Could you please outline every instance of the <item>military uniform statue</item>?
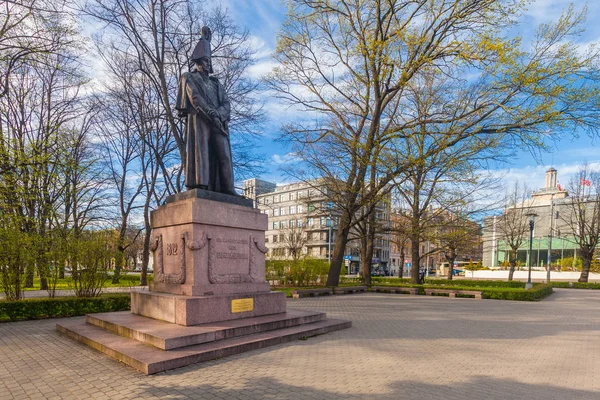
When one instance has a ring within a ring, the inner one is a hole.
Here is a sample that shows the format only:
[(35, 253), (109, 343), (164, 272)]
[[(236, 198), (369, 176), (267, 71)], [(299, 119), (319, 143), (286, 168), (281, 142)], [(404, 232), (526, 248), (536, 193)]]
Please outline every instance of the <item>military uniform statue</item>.
[(234, 189), (234, 181), (231, 151), (228, 128), (228, 123), (230, 119), (230, 105), (226, 92), (216, 77), (212, 77), (211, 48), (210, 49), (211, 32), (208, 27), (202, 27), (202, 36), (194, 50), (191, 59), (195, 64), (196, 70), (182, 75), (179, 86), (176, 108), (180, 117), (187, 118), (186, 125), (186, 136), (187, 156), (185, 168), (185, 184), (188, 189), (200, 188), (232, 195), (237, 195)]

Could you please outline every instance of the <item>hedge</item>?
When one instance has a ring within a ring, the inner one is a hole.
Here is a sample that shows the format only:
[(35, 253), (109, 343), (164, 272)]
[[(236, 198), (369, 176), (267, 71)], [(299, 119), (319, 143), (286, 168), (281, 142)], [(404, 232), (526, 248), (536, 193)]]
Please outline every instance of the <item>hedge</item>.
[(426, 277), (425, 282), (426, 284), (437, 285), (441, 285), (475, 287), (489, 287), (506, 288), (510, 288), (525, 289), (525, 282), (517, 281), (489, 280), (465, 280), (461, 279), (459, 280), (435, 279), (427, 279)]
[[(419, 294), (425, 294), (424, 289), (443, 289), (466, 290), (474, 290), (481, 291), (483, 299), (515, 300), (516, 301), (538, 301), (552, 294), (552, 286), (545, 284), (535, 284), (532, 289), (526, 290), (524, 288), (498, 287), (480, 287), (457, 285), (430, 285), (428, 284), (422, 285), (400, 284), (398, 285), (392, 285), (399, 287), (415, 287), (419, 288)], [(381, 285), (384, 286), (393, 286), (391, 285)]]
[(551, 285), (556, 288), (568, 288), (583, 289), (600, 290), (600, 283), (594, 282), (551, 282)]
[(553, 293), (553, 289), (551, 285), (547, 284), (538, 284), (533, 286), (533, 288), (527, 290), (512, 288), (487, 288), (482, 291), (482, 297), (488, 299), (510, 300), (521, 301), (539, 301)]
[(0, 301), (0, 321), (12, 321), (75, 316), (91, 313), (119, 311), (130, 310), (130, 293), (124, 294), (108, 294), (100, 297), (86, 298), (71, 297), (26, 299), (17, 301)]
[(571, 283), (569, 282), (551, 282), (552, 287), (557, 288), (571, 288)]

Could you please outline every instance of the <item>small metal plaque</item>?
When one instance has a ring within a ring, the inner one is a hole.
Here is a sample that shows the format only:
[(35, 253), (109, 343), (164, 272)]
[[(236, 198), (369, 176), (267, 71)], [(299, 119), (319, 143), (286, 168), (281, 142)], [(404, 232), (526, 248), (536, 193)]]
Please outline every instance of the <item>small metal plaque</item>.
[(236, 299), (231, 301), (231, 312), (234, 313), (253, 311), (254, 307), (253, 298), (245, 298), (241, 299)]

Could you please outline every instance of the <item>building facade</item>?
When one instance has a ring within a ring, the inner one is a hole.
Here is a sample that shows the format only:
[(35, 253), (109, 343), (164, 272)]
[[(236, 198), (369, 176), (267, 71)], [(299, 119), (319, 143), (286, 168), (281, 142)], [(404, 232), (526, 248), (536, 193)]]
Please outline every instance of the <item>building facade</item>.
[[(409, 222), (405, 212), (396, 211), (392, 213), (391, 222), (394, 227), (391, 236), (390, 270), (394, 276), (398, 275), (401, 263), (404, 262), (404, 276), (410, 276), (410, 272), (414, 264), (412, 257), (412, 244), (404, 231), (409, 230), (408, 226)], [(458, 254), (454, 262), (465, 261), (480, 262), (482, 257), (482, 233), (481, 225), (469, 220), (466, 220), (462, 223), (466, 224), (464, 232), (469, 236), (462, 240), (460, 246), (457, 250)], [(425, 270), (427, 276), (432, 271), (439, 275), (441, 265), (446, 262), (444, 252), (438, 249), (442, 248), (443, 244), (431, 238), (431, 240), (422, 240), (419, 245), (419, 254), (422, 255), (420, 263), (421, 270)], [(432, 208), (428, 213), (434, 213), (436, 220), (443, 221), (452, 219), (452, 214), (447, 211)], [(439, 221), (433, 229), (434, 230), (443, 229), (444, 223)], [(432, 233), (431, 237), (441, 236)]]
[[(335, 204), (328, 199), (326, 186), (319, 180), (294, 183), (277, 186), (273, 183), (251, 179), (244, 182), (245, 193), (246, 197), (252, 198), (259, 209), (269, 217), (268, 229), (265, 234), (265, 245), (268, 249), (267, 257), (273, 259), (288, 259), (303, 256), (325, 259), (331, 259), (335, 248), (339, 211)], [(388, 270), (390, 243), (388, 234), (378, 234), (374, 240), (373, 269), (375, 273), (383, 274)], [(361, 240), (349, 240), (344, 259), (349, 274), (356, 274), (360, 269)], [(378, 222), (389, 221), (389, 202), (383, 202), (376, 209), (376, 218)], [(357, 238), (356, 232), (352, 232), (350, 236)]]
[[(526, 210), (527, 214), (535, 214), (531, 256), (529, 252), (529, 228), (527, 228), (526, 236), (517, 252), (517, 263), (526, 267), (530, 255), (533, 267), (546, 267), (548, 263), (548, 257), (550, 253), (553, 266), (558, 260), (570, 258), (574, 260), (578, 257), (578, 247), (570, 221), (570, 216), (573, 211), (573, 200), (569, 195), (557, 182), (557, 172), (553, 167), (546, 171), (545, 187), (533, 192), (532, 196), (514, 208)], [(507, 266), (510, 250), (501, 228), (502, 216), (493, 216), (485, 219), (484, 226), (483, 251), (483, 265), (494, 268)]]

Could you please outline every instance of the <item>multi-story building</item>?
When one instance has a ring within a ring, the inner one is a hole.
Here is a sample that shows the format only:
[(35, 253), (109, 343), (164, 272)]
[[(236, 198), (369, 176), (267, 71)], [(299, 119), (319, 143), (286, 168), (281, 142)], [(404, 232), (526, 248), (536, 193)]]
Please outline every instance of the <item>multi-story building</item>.
[[(393, 275), (398, 275), (400, 264), (404, 259), (404, 275), (410, 275), (410, 271), (414, 263), (412, 259), (412, 245), (407, 235), (409, 221), (404, 212), (393, 212), (391, 219), (393, 228), (391, 236), (391, 265), (390, 270)], [(457, 248), (458, 255), (455, 261), (470, 261), (477, 262), (481, 260), (482, 253), (481, 236), (481, 226), (475, 222), (468, 220), (464, 220), (464, 235), (470, 235), (461, 240), (460, 248)], [(440, 248), (444, 247), (443, 239), (422, 240), (419, 245), (419, 254), (421, 255), (420, 268), (425, 269), (427, 274), (431, 271), (439, 271), (442, 264), (446, 262), (444, 252)], [(446, 210), (432, 208), (427, 212), (434, 213), (434, 218), (438, 221), (432, 229), (439, 234), (434, 233), (430, 236), (443, 238), (444, 221), (451, 221), (454, 215)]]
[[(269, 218), (269, 224), (265, 239), (265, 244), (268, 249), (267, 257), (274, 259), (288, 259), (297, 256), (307, 256), (325, 259), (330, 259), (334, 252), (337, 224), (339, 217), (339, 213), (334, 203), (327, 197), (327, 189), (322, 180), (315, 180), (308, 182), (300, 182), (277, 186), (268, 182), (252, 179), (244, 182), (246, 196), (253, 199), (257, 205)], [(387, 270), (389, 258), (389, 236), (381, 234), (377, 236), (374, 242), (373, 267), (377, 272)], [(348, 273), (355, 274), (359, 272), (360, 252), (360, 240), (351, 240), (346, 249), (345, 263), (348, 268)], [(383, 203), (376, 210), (376, 218), (380, 221), (389, 221), (389, 203)], [(269, 191), (255, 189), (259, 186), (256, 182), (260, 182), (261, 188), (274, 188)]]
[[(549, 249), (551, 248), (551, 258), (554, 265), (557, 260), (565, 258), (577, 259), (579, 249), (574, 236), (573, 227), (568, 222), (574, 210), (574, 199), (569, 197), (569, 193), (557, 184), (557, 172), (553, 167), (546, 171), (545, 187), (533, 193), (531, 197), (511, 208), (527, 211), (524, 213), (535, 215), (533, 235), (531, 260), (534, 267), (547, 266)], [(483, 253), (483, 265), (494, 268), (505, 266), (509, 258), (510, 248), (507, 244), (502, 227), (503, 219), (501, 215), (486, 218), (484, 222)], [(525, 266), (529, 257), (529, 229), (527, 228), (523, 241), (517, 252), (517, 261)], [(588, 202), (585, 207), (592, 207), (594, 202)]]
[(244, 186), (243, 190), (244, 196), (253, 200), (254, 202), (254, 207), (259, 208), (256, 202), (257, 196), (274, 191), (277, 184), (255, 178), (254, 178), (243, 181)]

